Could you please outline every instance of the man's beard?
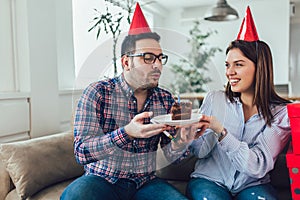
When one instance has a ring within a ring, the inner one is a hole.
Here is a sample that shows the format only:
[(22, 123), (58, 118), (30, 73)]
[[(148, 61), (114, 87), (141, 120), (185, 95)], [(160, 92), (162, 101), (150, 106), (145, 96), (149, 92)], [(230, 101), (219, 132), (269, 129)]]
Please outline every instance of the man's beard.
[[(158, 82), (153, 83), (155, 82), (151, 81), (153, 79), (152, 74), (157, 74), (157, 73), (161, 74), (161, 71), (157, 68), (152, 71), (148, 73), (146, 78), (139, 85), (137, 89), (145, 90), (152, 89), (158, 87), (159, 83), (159, 80), (156, 81)], [(138, 75), (139, 73), (143, 74), (142, 72), (138, 72), (140, 71), (135, 67), (133, 63), (132, 62), (131, 68), (136, 71), (135, 74), (136, 76), (140, 76)]]
[(156, 83), (149, 81), (153, 78), (148, 78), (151, 77), (152, 74), (156, 74), (157, 73), (161, 74), (161, 71), (158, 69), (155, 70), (149, 73), (148, 74), (144, 85), (141, 86), (141, 88), (146, 89), (150, 89), (158, 87), (159, 83), (159, 80), (156, 81), (158, 82), (154, 82)]
[(157, 83), (152, 83), (148, 82), (140, 86), (140, 89), (146, 89), (144, 90), (148, 89), (152, 89), (158, 87), (159, 83), (158, 85), (158, 81)]

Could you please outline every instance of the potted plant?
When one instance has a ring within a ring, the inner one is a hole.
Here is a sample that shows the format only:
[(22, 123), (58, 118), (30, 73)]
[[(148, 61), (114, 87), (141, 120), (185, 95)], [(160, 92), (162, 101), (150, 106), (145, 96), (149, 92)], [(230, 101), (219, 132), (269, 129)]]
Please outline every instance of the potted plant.
[[(92, 27), (87, 31), (89, 32), (95, 30), (97, 31), (96, 38), (98, 39), (103, 29), (106, 34), (110, 34), (112, 35), (113, 43), (113, 55), (114, 75), (117, 75), (117, 66), (116, 62), (117, 60), (116, 47), (119, 37), (121, 33), (121, 28), (120, 26), (123, 22), (125, 18), (124, 17), (125, 15), (121, 12), (120, 12), (113, 14), (109, 9), (108, 5), (106, 5), (106, 12), (102, 13), (95, 9), (96, 15), (93, 19), (93, 23)], [(116, 0), (104, 0), (104, 1), (109, 3), (126, 11), (127, 15), (126, 19), (128, 23), (129, 25), (130, 23), (130, 14), (131, 14), (133, 10), (132, 10), (135, 3), (135, 0), (118, 1)]]
[(207, 48), (208, 44), (206, 41), (212, 34), (216, 34), (216, 31), (208, 31), (204, 34), (200, 29), (200, 22), (196, 19), (192, 28), (189, 32), (190, 37), (187, 42), (191, 45), (191, 50), (188, 54), (186, 59), (180, 59), (177, 64), (171, 64), (171, 70), (174, 72), (176, 79), (171, 85), (171, 89), (177, 93), (190, 93), (188, 92), (199, 93), (206, 92), (204, 85), (212, 81), (211, 77), (206, 77), (205, 71), (206, 72), (208, 71), (208, 67), (206, 66), (210, 60), (215, 54), (217, 52), (222, 52), (221, 48), (215, 47), (211, 47)]

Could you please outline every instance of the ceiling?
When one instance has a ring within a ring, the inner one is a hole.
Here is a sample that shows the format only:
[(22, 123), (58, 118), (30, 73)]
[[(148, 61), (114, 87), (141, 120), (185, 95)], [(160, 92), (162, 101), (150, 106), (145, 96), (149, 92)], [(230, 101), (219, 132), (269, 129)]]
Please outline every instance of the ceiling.
[[(199, 6), (211, 6), (216, 4), (218, 0), (140, 0), (140, 2), (144, 2), (144, 4), (154, 4), (162, 7), (166, 10), (172, 9), (173, 8), (177, 8), (182, 7), (180, 8)], [(227, 0), (227, 2), (229, 5), (233, 4), (234, 6), (234, 3), (239, 1), (241, 0)], [(300, 3), (300, 0), (290, 0), (290, 2)], [(247, 0), (249, 1), (251, 0)]]
[(188, 7), (204, 5), (212, 5), (214, 1), (210, 0), (164, 0), (158, 1), (158, 0), (155, 2), (162, 6), (166, 9), (170, 8), (183, 7)]
[(168, 10), (172, 8), (177, 8), (182, 7), (180, 8), (188, 7), (206, 5), (211, 5), (215, 2), (211, 0), (140, 0), (140, 2), (144, 2), (141, 4), (146, 4), (150, 5), (150, 4), (154, 5), (158, 5), (162, 7), (164, 8), (162, 9)]

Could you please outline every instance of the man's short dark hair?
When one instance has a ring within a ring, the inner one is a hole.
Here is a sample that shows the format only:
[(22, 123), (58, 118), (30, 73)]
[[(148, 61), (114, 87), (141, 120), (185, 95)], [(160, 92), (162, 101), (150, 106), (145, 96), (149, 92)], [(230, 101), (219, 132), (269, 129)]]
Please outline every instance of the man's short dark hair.
[(160, 37), (157, 33), (153, 32), (147, 32), (149, 33), (144, 33), (136, 35), (130, 35), (126, 36), (122, 43), (121, 50), (121, 56), (132, 53), (135, 51), (136, 45), (136, 41), (143, 39), (153, 39), (159, 42), (160, 41)]

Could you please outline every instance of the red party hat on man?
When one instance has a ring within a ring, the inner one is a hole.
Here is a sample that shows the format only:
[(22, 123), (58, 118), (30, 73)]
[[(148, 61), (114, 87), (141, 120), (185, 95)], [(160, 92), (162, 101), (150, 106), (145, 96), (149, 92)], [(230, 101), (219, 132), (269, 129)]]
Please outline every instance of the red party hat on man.
[(259, 39), (254, 22), (250, 9), (250, 8), (248, 5), (246, 12), (246, 14), (244, 18), (237, 37), (237, 40), (241, 40), (248, 41), (250, 42), (259, 40)]
[(136, 3), (136, 7), (135, 10), (130, 27), (128, 35), (135, 35), (143, 33), (151, 32), (151, 31), (143, 13), (140, 7), (139, 3)]

